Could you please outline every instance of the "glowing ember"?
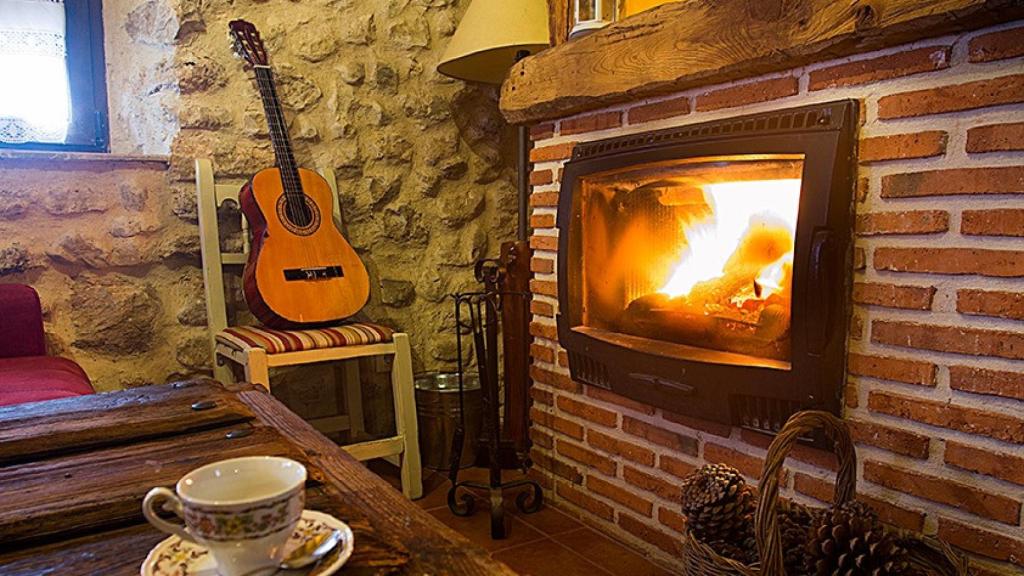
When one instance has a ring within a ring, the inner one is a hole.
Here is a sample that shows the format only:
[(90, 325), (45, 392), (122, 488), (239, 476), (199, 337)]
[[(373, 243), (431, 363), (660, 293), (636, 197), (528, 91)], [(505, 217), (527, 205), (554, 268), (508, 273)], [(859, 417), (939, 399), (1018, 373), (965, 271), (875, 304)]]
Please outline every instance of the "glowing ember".
[(757, 267), (754, 285), (761, 300), (783, 289), (792, 266), (793, 249), (801, 183), (800, 179), (721, 182), (702, 185), (704, 200), (711, 209), (706, 217), (696, 222), (681, 222), (684, 241), (674, 272), (659, 292), (673, 298), (688, 296), (697, 284), (724, 277), (731, 269)]

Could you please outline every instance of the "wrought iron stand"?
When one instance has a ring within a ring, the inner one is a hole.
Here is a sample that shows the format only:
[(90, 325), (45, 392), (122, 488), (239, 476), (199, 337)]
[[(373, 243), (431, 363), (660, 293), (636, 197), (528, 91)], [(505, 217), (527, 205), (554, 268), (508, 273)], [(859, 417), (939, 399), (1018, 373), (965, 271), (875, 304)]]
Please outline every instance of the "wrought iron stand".
[[(500, 260), (482, 260), (477, 263), (475, 271), (477, 280), (484, 284), (483, 291), (456, 294), (455, 299), (460, 410), (460, 420), (453, 439), (452, 459), (449, 475), (452, 485), (447, 495), (448, 508), (457, 516), (470, 516), (475, 512), (476, 500), (468, 491), (458, 495), (460, 489), (474, 488), (488, 490), (491, 516), (491, 535), (494, 540), (506, 538), (506, 525), (504, 515), (504, 489), (524, 487), (530, 488), (516, 495), (515, 504), (523, 513), (532, 513), (539, 510), (543, 502), (543, 495), (540, 485), (529, 479), (502, 482), (502, 471), (516, 469), (526, 472), (532, 465), (529, 455), (529, 440), (514, 441), (503, 437), (499, 393), (499, 319), (503, 305), (513, 298), (525, 307), (529, 297), (527, 292), (501, 291), (503, 270)], [(489, 480), (487, 484), (458, 480), (462, 450), (465, 439), (465, 426), (463, 380), (465, 369), (463, 353), (463, 333), (467, 330), (472, 335), (480, 381), (484, 392), (483, 434), (476, 456), (476, 463), (489, 468)], [(469, 321), (463, 324), (463, 308), (468, 311)], [(505, 355), (509, 354), (506, 341)], [(506, 414), (506, 428), (509, 419)]]

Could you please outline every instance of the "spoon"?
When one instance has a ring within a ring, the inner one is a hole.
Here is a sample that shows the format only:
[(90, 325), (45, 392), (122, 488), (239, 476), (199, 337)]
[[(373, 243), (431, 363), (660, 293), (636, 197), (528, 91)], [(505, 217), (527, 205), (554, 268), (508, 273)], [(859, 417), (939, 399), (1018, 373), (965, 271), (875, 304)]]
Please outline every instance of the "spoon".
[[(290, 556), (284, 559), (280, 565), (280, 569), (293, 570), (307, 567), (321, 560), (337, 546), (342, 539), (342, 530), (334, 529), (330, 533), (320, 537), (304, 545), (298, 549)], [(311, 550), (308, 549), (315, 544), (315, 547)]]

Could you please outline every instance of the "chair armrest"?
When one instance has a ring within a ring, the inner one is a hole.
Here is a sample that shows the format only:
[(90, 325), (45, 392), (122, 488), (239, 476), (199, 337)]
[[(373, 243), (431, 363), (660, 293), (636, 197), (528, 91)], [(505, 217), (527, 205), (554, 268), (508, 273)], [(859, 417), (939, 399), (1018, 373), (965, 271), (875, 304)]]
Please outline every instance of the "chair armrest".
[(12, 284), (8, 285), (0, 285), (0, 358), (31, 356), (41, 356), (46, 354), (46, 350), (42, 319), (42, 313), (38, 295), (34, 289), (26, 285)]

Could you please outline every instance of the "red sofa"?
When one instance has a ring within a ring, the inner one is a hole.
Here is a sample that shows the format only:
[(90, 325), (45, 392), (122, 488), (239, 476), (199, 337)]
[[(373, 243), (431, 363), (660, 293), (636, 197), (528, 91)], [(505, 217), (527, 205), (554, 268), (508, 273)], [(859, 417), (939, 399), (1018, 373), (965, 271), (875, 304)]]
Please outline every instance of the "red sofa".
[(46, 355), (41, 309), (38, 295), (32, 287), (21, 285), (0, 285), (0, 406), (90, 394), (94, 392), (88, 377), (82, 369), (71, 360)]

